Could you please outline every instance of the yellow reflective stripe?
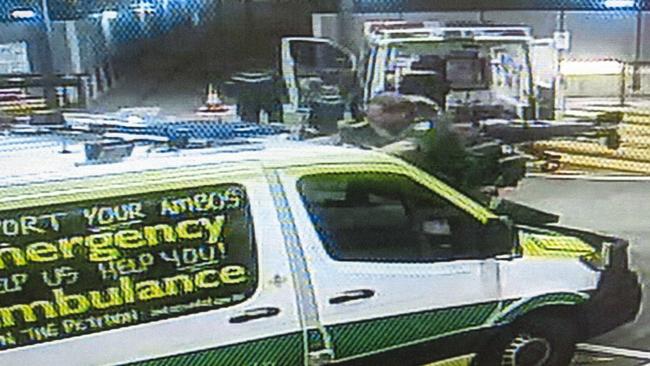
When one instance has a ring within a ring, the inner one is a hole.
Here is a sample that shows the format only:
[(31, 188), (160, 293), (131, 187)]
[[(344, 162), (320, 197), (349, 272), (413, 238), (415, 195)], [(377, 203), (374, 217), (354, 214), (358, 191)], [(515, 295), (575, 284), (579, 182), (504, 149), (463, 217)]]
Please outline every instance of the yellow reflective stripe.
[(629, 123), (631, 124), (650, 125), (650, 114), (638, 114), (626, 113), (623, 118), (623, 122)]
[(425, 366), (470, 366), (472, 361), (476, 354), (469, 354), (467, 355), (459, 356), (457, 357), (424, 365)]
[(650, 135), (650, 118), (647, 124), (619, 123), (617, 130), (620, 135), (642, 135), (646, 136)]
[(650, 174), (650, 162), (644, 162), (628, 160), (580, 155), (575, 155), (558, 153), (560, 163), (567, 165), (580, 167), (609, 170), (615, 170), (624, 172), (646, 174)]
[[(650, 162), (650, 156), (646, 149), (635, 147), (621, 147), (617, 149), (610, 149), (603, 145), (597, 143), (572, 141), (541, 141), (533, 144), (533, 149), (547, 153), (563, 153), (577, 155), (591, 156), (595, 157), (646, 162)], [(620, 139), (630, 144), (630, 146), (645, 144), (650, 145), (650, 136), (633, 136), (628, 139), (622, 138)]]
[(530, 233), (520, 232), (520, 244), (523, 250), (524, 256), (545, 257), (579, 257), (587, 254), (591, 254), (595, 252), (594, 248), (578, 238), (559, 235), (549, 235)]
[(318, 165), (289, 168), (285, 169), (288, 173), (297, 177), (316, 174), (341, 173), (362, 173), (366, 172), (375, 173), (386, 173), (401, 174), (409, 177), (418, 183), (428, 188), (449, 201), (454, 205), (462, 209), (484, 224), (491, 218), (499, 217), (487, 209), (448, 185), (416, 168), (401, 163), (395, 162), (396, 163), (356, 164), (346, 164)]
[(161, 191), (196, 187), (228, 181), (233, 182), (260, 176), (249, 170), (232, 171), (232, 167), (230, 171), (211, 169), (197, 169), (179, 168), (148, 172), (117, 174), (103, 176), (53, 181), (4, 188), (0, 188), (0, 211), (29, 207), (53, 205), (102, 198), (120, 197), (126, 195), (150, 193)]
[(46, 107), (46, 105), (44, 104), (37, 104), (33, 105), (24, 105), (10, 106), (6, 106), (0, 107), (0, 111), (10, 112), (17, 111), (26, 111), (31, 110), (42, 109)]

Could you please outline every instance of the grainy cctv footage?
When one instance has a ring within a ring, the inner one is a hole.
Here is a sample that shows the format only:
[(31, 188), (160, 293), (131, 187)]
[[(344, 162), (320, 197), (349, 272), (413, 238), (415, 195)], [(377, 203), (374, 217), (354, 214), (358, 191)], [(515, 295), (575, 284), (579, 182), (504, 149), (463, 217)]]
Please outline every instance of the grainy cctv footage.
[(650, 366), (650, 240), (650, 3), (646, 0), (532, 1), (314, 0), (2, 0), (0, 8), (0, 365), (258, 366), (391, 365), (407, 366), (556, 366), (583, 365)]

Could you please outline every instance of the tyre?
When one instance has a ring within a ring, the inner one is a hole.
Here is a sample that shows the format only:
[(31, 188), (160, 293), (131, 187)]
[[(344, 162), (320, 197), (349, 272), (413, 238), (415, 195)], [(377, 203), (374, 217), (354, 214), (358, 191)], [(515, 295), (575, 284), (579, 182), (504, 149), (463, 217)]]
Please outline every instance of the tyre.
[(571, 361), (575, 350), (576, 336), (576, 327), (570, 318), (548, 315), (538, 315), (524, 318), (516, 322), (512, 326), (505, 329), (481, 350), (474, 361), (474, 365), (479, 366), (567, 366)]

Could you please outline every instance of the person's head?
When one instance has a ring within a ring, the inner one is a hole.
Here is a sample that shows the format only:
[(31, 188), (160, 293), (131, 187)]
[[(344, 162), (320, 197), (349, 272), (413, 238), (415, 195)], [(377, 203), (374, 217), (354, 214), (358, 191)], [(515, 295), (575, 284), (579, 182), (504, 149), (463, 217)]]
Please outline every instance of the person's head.
[(426, 120), (430, 120), (436, 117), (440, 109), (439, 105), (433, 100), (425, 96), (417, 95), (403, 95), (407, 100), (414, 105), (416, 122)]
[(394, 93), (383, 93), (374, 97), (369, 101), (366, 113), (368, 121), (371, 125), (393, 133), (398, 133), (419, 120), (432, 118), (436, 113), (437, 109), (434, 103), (423, 97), (413, 96), (407, 96)]
[(393, 133), (397, 133), (410, 125), (413, 121), (415, 114), (415, 105), (400, 95), (392, 93), (384, 93), (376, 96), (369, 101), (366, 114), (370, 124)]

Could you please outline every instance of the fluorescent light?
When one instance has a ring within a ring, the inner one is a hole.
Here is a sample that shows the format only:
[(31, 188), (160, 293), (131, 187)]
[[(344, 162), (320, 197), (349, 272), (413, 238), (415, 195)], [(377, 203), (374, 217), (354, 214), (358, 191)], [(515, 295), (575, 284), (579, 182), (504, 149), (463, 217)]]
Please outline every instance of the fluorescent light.
[(114, 10), (106, 10), (102, 12), (102, 16), (104, 19), (113, 20), (117, 18), (119, 14), (118, 11)]
[(135, 115), (131, 115), (126, 118), (126, 119), (128, 123), (135, 124), (141, 123), (145, 122), (144, 118)]
[(605, 0), (603, 5), (607, 8), (625, 8), (634, 7), (635, 5), (635, 0)]
[(36, 16), (36, 14), (33, 10), (29, 9), (16, 9), (12, 11), (11, 10), (10, 16), (15, 19), (28, 19), (32, 18)]
[(620, 75), (622, 71), (623, 65), (621, 62), (613, 60), (604, 60), (600, 61), (564, 61), (560, 66), (560, 70), (561, 74), (569, 76), (582, 75)]
[(136, 13), (139, 14), (150, 14), (155, 13), (155, 8), (154, 4), (151, 3), (146, 1), (140, 1), (140, 2), (132, 4), (131, 5), (132, 10)]
[(113, 20), (117, 18), (118, 18), (119, 14), (117, 10), (103, 10), (103, 11), (91, 13), (89, 16), (91, 18), (106, 20)]

